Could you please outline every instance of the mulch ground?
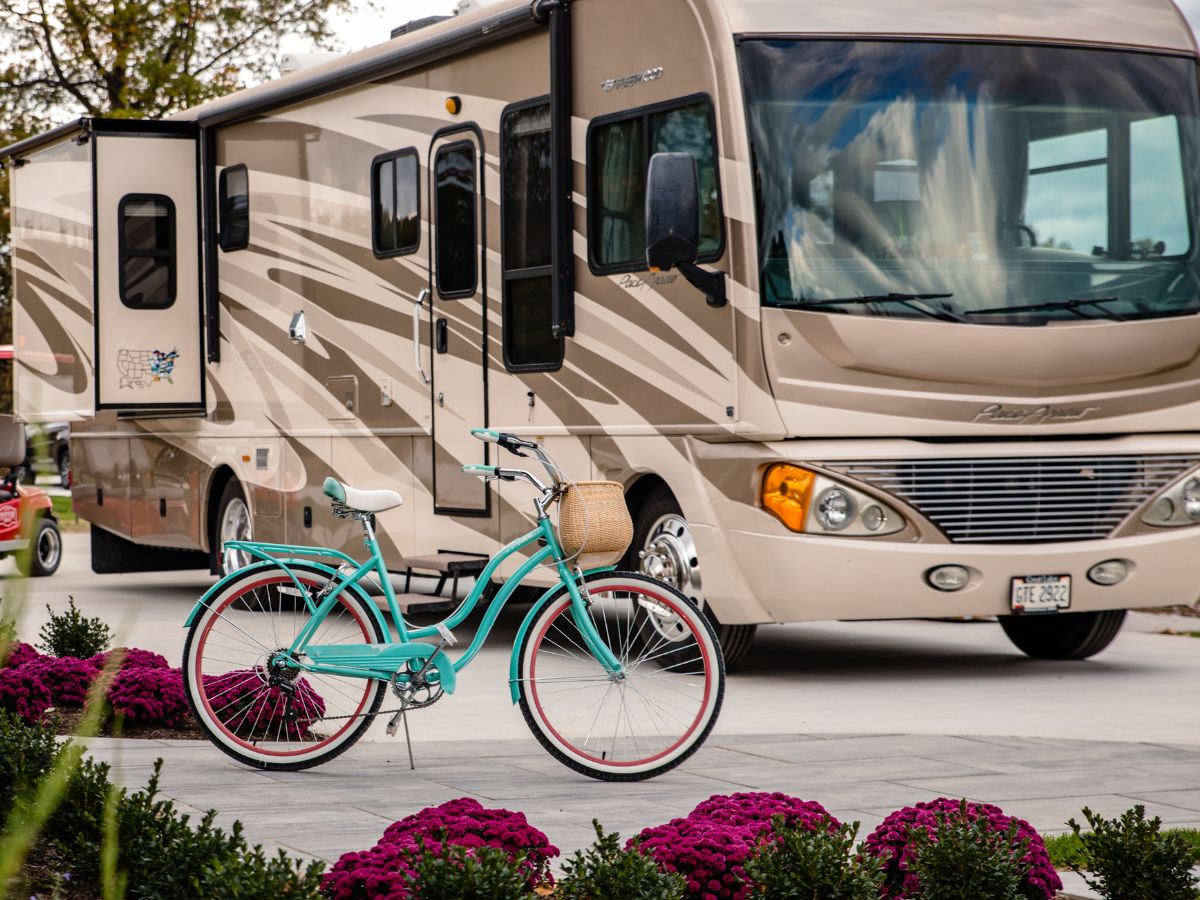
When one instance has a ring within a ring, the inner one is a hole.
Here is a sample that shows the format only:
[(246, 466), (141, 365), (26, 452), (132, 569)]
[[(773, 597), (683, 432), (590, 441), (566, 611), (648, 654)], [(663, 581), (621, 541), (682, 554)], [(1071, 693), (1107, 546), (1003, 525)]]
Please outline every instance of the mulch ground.
[[(194, 719), (189, 716), (184, 725), (174, 728), (168, 728), (157, 725), (125, 721), (119, 731), (114, 731), (112, 722), (106, 723), (100, 730), (99, 735), (128, 738), (145, 739), (209, 740), (207, 736)], [(49, 720), (58, 734), (68, 736), (76, 734), (83, 716), (83, 709), (53, 709), (49, 714)]]

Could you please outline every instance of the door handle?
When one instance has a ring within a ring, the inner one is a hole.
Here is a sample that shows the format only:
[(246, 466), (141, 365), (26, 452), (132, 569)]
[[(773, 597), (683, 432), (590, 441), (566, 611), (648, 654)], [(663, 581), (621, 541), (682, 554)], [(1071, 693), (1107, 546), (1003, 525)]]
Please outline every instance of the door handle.
[(421, 353), (421, 314), (424, 301), (429, 295), (428, 289), (422, 289), (416, 298), (413, 313), (413, 331), (414, 365), (422, 384), (429, 385), (431, 380), (424, 370)]

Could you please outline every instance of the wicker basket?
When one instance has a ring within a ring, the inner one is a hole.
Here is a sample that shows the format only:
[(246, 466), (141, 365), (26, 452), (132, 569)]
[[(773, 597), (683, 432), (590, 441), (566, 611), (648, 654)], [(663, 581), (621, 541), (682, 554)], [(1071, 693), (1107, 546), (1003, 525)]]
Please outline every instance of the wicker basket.
[(633, 527), (621, 483), (609, 481), (582, 481), (571, 485), (560, 501), (558, 538), (568, 559), (579, 553), (576, 563), (582, 569), (613, 565), (621, 559), (632, 540)]

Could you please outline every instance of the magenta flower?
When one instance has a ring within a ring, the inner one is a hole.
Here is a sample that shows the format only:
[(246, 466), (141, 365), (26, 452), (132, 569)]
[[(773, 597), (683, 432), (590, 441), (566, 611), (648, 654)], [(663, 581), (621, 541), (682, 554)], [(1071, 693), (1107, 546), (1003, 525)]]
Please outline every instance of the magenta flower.
[(460, 798), (437, 806), (426, 808), (390, 825), (378, 843), (369, 850), (344, 854), (325, 875), (322, 884), (323, 893), (335, 900), (404, 900), (409, 897), (408, 884), (412, 875), (411, 862), (423, 843), (426, 853), (441, 853), (443, 842), (469, 848), (488, 846), (504, 851), (511, 860), (522, 859), (521, 867), (532, 885), (549, 878), (549, 860), (559, 853), (543, 832), (529, 825), (523, 813), (486, 808), (470, 798)]
[(236, 669), (216, 676), (203, 676), (205, 691), (214, 713), (227, 728), (243, 737), (301, 740), (308, 736), (310, 727), (324, 716), (326, 707), (323, 699), (302, 676), (292, 683), (289, 708), (289, 694), (277, 686), (269, 686), (263, 669)]
[(184, 691), (181, 670), (169, 668), (136, 668), (122, 668), (108, 688), (107, 697), (115, 713), (124, 715), (127, 721), (169, 727), (179, 727), (189, 719), (188, 706)]
[[(909, 836), (917, 829), (931, 835), (936, 832), (939, 817), (956, 817), (962, 813), (962, 801), (942, 797), (899, 810), (889, 815), (864, 842), (864, 851), (884, 860), (886, 880), (880, 897), (900, 899), (919, 896), (920, 883), (910, 869), (916, 853)], [(966, 807), (966, 819), (971, 822), (982, 816), (988, 820), (990, 830), (1004, 834), (1014, 821), (1019, 826), (1013, 842), (1029, 841), (1023, 861), (1029, 866), (1023, 886), (1025, 896), (1034, 900), (1054, 898), (1062, 888), (1062, 882), (1050, 860), (1041, 837), (1026, 820), (1005, 815), (1000, 808), (990, 804), (968, 803)]]
[(41, 657), (41, 654), (31, 645), (16, 640), (11, 646), (7, 657), (4, 664), (8, 668), (16, 668), (21, 666), (28, 662)]
[(50, 691), (35, 672), (26, 671), (26, 666), (16, 668), (8, 668), (0, 669), (0, 707), (13, 712), (26, 723), (32, 724), (40, 721), (52, 703)]
[(788, 827), (836, 829), (839, 825), (818, 802), (802, 800), (779, 792), (748, 792), (729, 795), (715, 795), (700, 804), (685, 818), (677, 818), (665, 824), (645, 829), (637, 836), (641, 852), (654, 858), (665, 871), (679, 873), (686, 879), (686, 897), (718, 900), (742, 900), (750, 895), (753, 886), (746, 874), (743, 864), (762, 837), (772, 835), (774, 817), (781, 816)]
[(21, 670), (36, 675), (50, 691), (52, 703), (56, 706), (77, 707), (83, 705), (93, 682), (99, 673), (97, 668), (88, 660), (71, 657), (60, 657), (40, 656), (22, 665)]
[(113, 654), (124, 653), (120, 669), (141, 668), (170, 668), (170, 664), (165, 657), (157, 653), (139, 648), (116, 648), (112, 650), (94, 655), (88, 661), (98, 669), (103, 669), (107, 661)]

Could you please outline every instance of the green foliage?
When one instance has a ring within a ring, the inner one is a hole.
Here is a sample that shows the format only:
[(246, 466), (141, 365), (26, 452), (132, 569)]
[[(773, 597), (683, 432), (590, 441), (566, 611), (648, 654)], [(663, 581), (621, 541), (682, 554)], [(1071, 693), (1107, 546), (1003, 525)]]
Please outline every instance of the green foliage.
[[(239, 821), (227, 832), (214, 826), (215, 813), (210, 811), (195, 826), (157, 793), (161, 760), (146, 789), (130, 793), (111, 784), (108, 765), (78, 759), (79, 747), (70, 743), (59, 745), (48, 728), (25, 726), (10, 716), (0, 713), (0, 821), (7, 819), (1, 845), (24, 841), (69, 862), (74, 886), (80, 889), (108, 887), (106, 894), (139, 900), (174, 900), (185, 897), (318, 899), (322, 863), (306, 864), (281, 852), (272, 857), (247, 844)], [(63, 772), (64, 786), (54, 798), (54, 807), (39, 820), (34, 814), (37, 801), (46, 794), (45, 785), (56, 772)]]
[(71, 656), (86, 659), (107, 650), (112, 638), (112, 630), (98, 617), (84, 618), (76, 608), (73, 598), (69, 598), (68, 611), (59, 615), (47, 604), (50, 619), (39, 631), (40, 642), (38, 646), (55, 657)]
[[(1045, 846), (1054, 866), (1059, 869), (1076, 869), (1085, 868), (1084, 844), (1081, 838), (1072, 832), (1044, 837)], [(1200, 829), (1186, 828), (1169, 828), (1162, 831), (1163, 835), (1174, 835), (1188, 844), (1192, 849), (1196, 861), (1200, 864)]]
[(1028, 849), (1027, 841), (1017, 841), (1018, 823), (1013, 822), (1006, 833), (994, 831), (986, 817), (980, 816), (971, 822), (967, 817), (966, 800), (961, 814), (939, 814), (937, 828), (931, 836), (922, 829), (913, 829), (910, 840), (915, 844), (915, 858), (910, 869), (920, 881), (920, 900), (1020, 900), (1023, 896), (1022, 883), (1028, 867), (1022, 860)]
[(1078, 862), (1071, 867), (1081, 874), (1089, 886), (1107, 900), (1196, 900), (1198, 880), (1190, 871), (1200, 860), (1196, 845), (1179, 832), (1162, 832), (1160, 818), (1146, 819), (1144, 806), (1137, 805), (1111, 820), (1098, 815), (1085, 806), (1083, 813), (1092, 831), (1086, 833), (1073, 818), (1067, 823), (1080, 843), (1081, 854)]
[(59, 752), (59, 745), (51, 731), (45, 728), (32, 728), (26, 725), (15, 714), (0, 709), (0, 830), (5, 827), (18, 799), (28, 797), (38, 781), (51, 767)]
[(884, 880), (881, 861), (870, 855), (851, 855), (860, 823), (843, 824), (831, 832), (828, 828), (787, 827), (782, 817), (776, 817), (773, 824), (773, 837), (762, 837), (754, 853), (745, 862), (746, 873), (755, 885), (754, 895), (772, 900), (876, 900)]
[(26, 109), (63, 109), (71, 115), (158, 117), (229, 92), (247, 76), (261, 81), (273, 74), (282, 35), (299, 35), (317, 46), (330, 46), (333, 35), (329, 14), (347, 11), (353, 6), (348, 0), (128, 0), (114, 3), (96, 3), (91, 0), (0, 0), (0, 48), (9, 65), (0, 69), (0, 94), (13, 91), (24, 96)]
[(628, 900), (678, 900), (684, 896), (685, 882), (680, 875), (661, 871), (653, 859), (638, 852), (635, 846), (622, 850), (619, 833), (605, 833), (599, 821), (594, 819), (593, 824), (598, 839), (587, 850), (577, 850), (563, 865), (564, 874), (558, 883), (555, 897), (564, 900), (602, 900), (619, 897)]
[(409, 856), (408, 862), (411, 873), (408, 877), (409, 891), (416, 900), (521, 900), (530, 896), (531, 892), (526, 876), (520, 869), (521, 859), (510, 860), (505, 850), (486, 846), (471, 848), (443, 842), (440, 852), (434, 852), (418, 837), (418, 849)]

